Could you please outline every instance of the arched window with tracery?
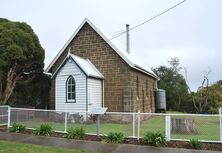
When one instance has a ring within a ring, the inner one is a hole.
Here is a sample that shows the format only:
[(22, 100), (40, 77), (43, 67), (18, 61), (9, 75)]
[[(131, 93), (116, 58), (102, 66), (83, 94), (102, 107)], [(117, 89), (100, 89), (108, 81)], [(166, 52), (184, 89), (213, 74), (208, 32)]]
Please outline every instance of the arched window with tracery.
[(76, 102), (76, 88), (75, 79), (71, 76), (69, 76), (66, 82), (66, 101), (69, 102)]

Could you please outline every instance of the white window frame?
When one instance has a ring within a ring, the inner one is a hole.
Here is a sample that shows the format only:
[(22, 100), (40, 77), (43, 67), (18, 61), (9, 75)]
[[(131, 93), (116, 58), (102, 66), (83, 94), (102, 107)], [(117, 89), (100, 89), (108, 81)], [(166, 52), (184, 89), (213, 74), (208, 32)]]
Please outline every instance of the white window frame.
[[(76, 101), (76, 84), (75, 80), (73, 76), (69, 76), (67, 79), (66, 84), (66, 102), (69, 103), (75, 103)], [(70, 79), (73, 79), (74, 83), (72, 82), (71, 81), (71, 85), (69, 83)], [(71, 93), (71, 98), (70, 100), (68, 94)], [(74, 91), (72, 91), (73, 88), (72, 87), (74, 84)], [(69, 91), (69, 90), (69, 86), (71, 86), (71, 89), (70, 87), (71, 91)], [(73, 99), (72, 95), (73, 97), (73, 92), (74, 94), (74, 99)]]

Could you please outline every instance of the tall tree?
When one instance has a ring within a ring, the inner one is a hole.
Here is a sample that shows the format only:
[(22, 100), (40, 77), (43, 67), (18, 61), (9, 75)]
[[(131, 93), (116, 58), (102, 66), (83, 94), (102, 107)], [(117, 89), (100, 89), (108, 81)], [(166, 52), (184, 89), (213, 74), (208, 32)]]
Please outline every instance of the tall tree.
[[(200, 113), (206, 113), (210, 106), (209, 101), (210, 97), (212, 101), (217, 96), (213, 96), (216, 95), (213, 93), (217, 91), (215, 90), (219, 88), (211, 88), (215, 86), (214, 85), (210, 86), (208, 77), (211, 72), (210, 68), (205, 74), (204, 73), (203, 80), (197, 91), (198, 92), (192, 92), (189, 86), (187, 79), (187, 70), (188, 69), (184, 68), (185, 72), (186, 82), (187, 87), (191, 97), (192, 97), (192, 101), (193, 107), (195, 112)], [(219, 83), (215, 83), (219, 86), (220, 81)], [(211, 107), (213, 110), (215, 105), (212, 107)], [(216, 102), (211, 102), (211, 104), (215, 103)]]
[[(12, 105), (16, 107), (21, 106), (28, 107), (26, 106), (31, 106), (37, 108), (45, 109), (49, 108), (49, 100), (50, 94), (51, 80), (51, 76), (47, 75), (43, 73), (39, 73), (41, 74), (37, 74), (37, 75), (33, 81), (31, 82), (29, 86), (21, 84), (17, 84), (11, 97), (9, 100), (11, 104)], [(22, 89), (24, 90), (21, 90)]]
[(181, 110), (181, 106), (184, 106), (188, 101), (188, 91), (184, 77), (180, 73), (181, 68), (180, 66), (179, 59), (177, 58), (172, 58), (167, 62), (171, 65), (169, 67), (165, 66), (160, 66), (152, 70), (160, 77), (160, 81), (158, 83), (158, 88), (160, 88), (166, 90), (166, 94), (167, 108), (169, 110), (174, 110), (178, 111)]
[(0, 18), (0, 104), (6, 104), (12, 93), (17, 83), (18, 84), (26, 84), (32, 81), (38, 73), (42, 73), (44, 65), (44, 50), (41, 46), (37, 36), (34, 32), (30, 26), (25, 23), (17, 22), (10, 21), (6, 19)]
[(202, 86), (198, 89), (196, 93), (194, 93), (195, 106), (196, 112), (201, 113), (217, 113), (219, 107), (222, 107), (222, 87), (219, 83), (219, 82), (211, 85), (203, 86), (203, 82), (202, 85)]

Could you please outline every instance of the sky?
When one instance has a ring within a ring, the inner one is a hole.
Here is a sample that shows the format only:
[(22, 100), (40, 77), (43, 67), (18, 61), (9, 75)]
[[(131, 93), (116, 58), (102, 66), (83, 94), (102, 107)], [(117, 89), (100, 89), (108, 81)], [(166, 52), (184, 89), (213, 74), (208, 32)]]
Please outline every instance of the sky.
[[(130, 51), (133, 56), (149, 68), (154, 68), (163, 65), (168, 65), (167, 61), (171, 58), (175, 57), (179, 58), (181, 67), (187, 68), (187, 81), (191, 89), (194, 91), (200, 86), (203, 80), (204, 75), (210, 70), (209, 78), (210, 84), (222, 79), (222, 25), (222, 0), (187, 0), (186, 2), (172, 10), (149, 22), (131, 31), (130, 32)], [(38, 36), (41, 44), (45, 51), (45, 69), (63, 46), (82, 21), (86, 17), (105, 31), (113, 35), (121, 31), (125, 30), (125, 25), (128, 24), (133, 27), (145, 21), (178, 3), (183, 0), (62, 0), (16, 0), (1, 0), (0, 5), (0, 17), (15, 21), (25, 22), (30, 25)], [(118, 38), (125, 45), (125, 34)], [(180, 71), (184, 75), (184, 68)]]

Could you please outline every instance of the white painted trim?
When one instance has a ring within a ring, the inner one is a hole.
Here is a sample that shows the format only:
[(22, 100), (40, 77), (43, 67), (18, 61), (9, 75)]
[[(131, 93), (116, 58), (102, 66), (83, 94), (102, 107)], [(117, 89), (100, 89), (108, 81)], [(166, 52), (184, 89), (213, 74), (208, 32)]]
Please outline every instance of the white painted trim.
[(220, 140), (222, 144), (222, 107), (219, 108), (219, 112), (220, 118), (219, 116), (220, 128)]
[(171, 116), (167, 115), (165, 117), (165, 130), (166, 140), (169, 141), (170, 141), (171, 135)]
[(12, 107), (8, 106), (8, 120), (7, 125), (8, 129), (10, 126), (11, 114), (11, 108)]
[(102, 107), (105, 107), (104, 96), (104, 85), (105, 81), (103, 79), (102, 82)]
[(84, 59), (82, 58), (84, 60), (88, 60), (87, 61), (92, 67), (99, 75), (93, 75), (88, 73), (86, 69), (85, 70), (83, 66), (82, 68), (82, 66), (78, 61), (76, 58), (76, 57), (81, 58), (81, 57), (77, 56), (73, 54), (69, 53), (62, 62), (59, 66), (51, 76), (51, 78), (54, 78), (55, 76), (61, 68), (63, 65), (64, 67), (65, 62), (67, 62), (66, 60), (71, 57), (72, 59), (78, 66), (86, 75), (87, 77), (91, 77), (100, 79), (104, 79), (104, 77), (97, 68), (93, 65), (89, 59)]

